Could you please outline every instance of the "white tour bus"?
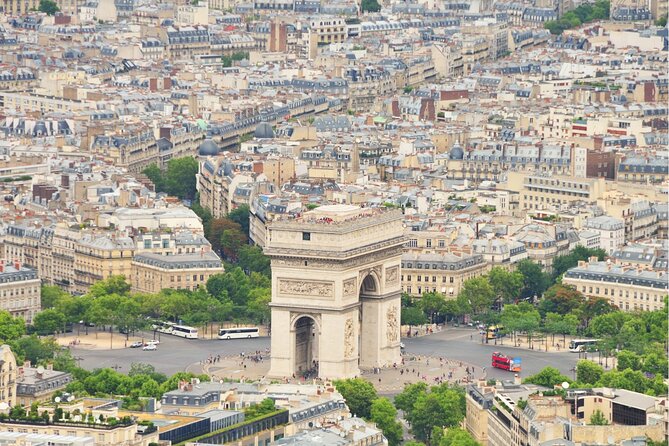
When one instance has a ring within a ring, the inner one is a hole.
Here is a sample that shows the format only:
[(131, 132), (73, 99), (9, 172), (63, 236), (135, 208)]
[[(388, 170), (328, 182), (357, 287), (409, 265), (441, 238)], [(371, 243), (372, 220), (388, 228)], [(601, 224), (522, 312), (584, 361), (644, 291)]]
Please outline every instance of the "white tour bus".
[(189, 339), (198, 339), (198, 330), (195, 328), (189, 326), (173, 325), (170, 334), (177, 336), (183, 337)]
[(599, 339), (575, 339), (570, 342), (569, 347), (570, 352), (583, 352), (587, 350), (591, 346), (595, 346), (599, 341)]
[(218, 339), (226, 340), (230, 339), (251, 338), (257, 338), (259, 335), (259, 330), (256, 326), (251, 328), (228, 328), (220, 329), (219, 332)]

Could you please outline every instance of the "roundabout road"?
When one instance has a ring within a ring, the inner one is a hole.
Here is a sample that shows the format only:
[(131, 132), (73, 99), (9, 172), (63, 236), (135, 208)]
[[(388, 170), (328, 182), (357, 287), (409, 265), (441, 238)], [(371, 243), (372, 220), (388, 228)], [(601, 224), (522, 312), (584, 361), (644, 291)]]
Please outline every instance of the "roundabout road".
[(578, 360), (578, 354), (567, 352), (549, 352), (516, 348), (511, 347), (510, 339), (504, 339), (502, 345), (486, 344), (481, 344), (481, 338), (476, 330), (469, 328), (449, 328), (443, 331), (427, 336), (403, 340), (408, 354), (443, 357), (460, 361), (482, 367), (486, 367), (487, 376), (499, 379), (512, 379), (512, 373), (491, 367), (491, 357), (493, 352), (498, 351), (510, 357), (520, 357), (522, 365), (521, 376), (526, 377), (537, 373), (545, 367), (550, 366), (557, 368), (566, 376), (573, 377), (572, 369)]
[[(210, 356), (220, 355), (223, 357), (236, 356), (243, 352), (251, 354), (258, 350), (264, 353), (270, 345), (269, 337), (223, 341), (206, 339), (190, 340), (162, 334), (157, 351), (148, 351), (127, 348), (114, 350), (73, 348), (72, 353), (75, 358), (80, 358), (80, 365), (88, 370), (107, 367), (115, 368), (121, 372), (128, 373), (131, 363), (145, 363), (153, 365), (157, 371), (170, 375), (185, 370)], [(567, 352), (547, 352), (514, 348), (507, 346), (509, 340), (504, 341), (505, 345), (481, 344), (480, 338), (475, 330), (464, 328), (449, 328), (443, 331), (423, 337), (404, 339), (407, 355), (443, 357), (486, 368), (487, 375), (492, 378), (507, 379), (512, 377), (512, 373), (490, 367), (491, 356), (494, 351), (499, 351), (511, 357), (520, 357), (522, 361), (522, 376), (528, 376), (536, 373), (547, 366), (557, 367), (563, 374), (572, 377), (571, 371), (578, 359), (578, 355)], [(145, 338), (150, 339), (153, 335), (147, 334)]]

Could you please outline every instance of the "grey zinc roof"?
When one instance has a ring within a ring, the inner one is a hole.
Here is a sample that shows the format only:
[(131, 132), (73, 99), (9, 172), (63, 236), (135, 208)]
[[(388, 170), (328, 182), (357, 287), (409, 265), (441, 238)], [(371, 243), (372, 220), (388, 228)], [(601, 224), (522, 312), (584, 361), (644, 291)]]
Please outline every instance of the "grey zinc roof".
[(663, 273), (651, 271), (638, 271), (635, 269), (629, 269), (616, 265), (610, 265), (606, 262), (595, 262), (589, 264), (584, 267), (576, 267), (569, 270), (565, 273), (565, 277), (579, 279), (607, 282), (623, 283), (633, 285), (665, 290), (669, 289), (669, 276)]
[(167, 269), (211, 268), (221, 268), (221, 259), (214, 253), (210, 251), (197, 254), (180, 254), (167, 256), (154, 253), (143, 253), (135, 255), (133, 261), (144, 264)]

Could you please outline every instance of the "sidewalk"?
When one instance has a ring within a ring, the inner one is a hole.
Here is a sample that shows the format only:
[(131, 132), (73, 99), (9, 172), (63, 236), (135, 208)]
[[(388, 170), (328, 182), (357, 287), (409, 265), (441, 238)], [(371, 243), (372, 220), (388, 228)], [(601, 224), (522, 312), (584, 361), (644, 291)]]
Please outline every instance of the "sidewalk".
[(78, 348), (85, 349), (107, 350), (114, 349), (122, 349), (127, 347), (137, 341), (145, 342), (152, 339), (151, 337), (131, 336), (126, 340), (126, 335), (116, 332), (111, 335), (109, 331), (103, 332), (91, 327), (87, 336), (83, 330), (78, 335), (76, 332), (65, 335), (58, 335), (55, 339), (58, 344), (62, 346), (69, 347), (74, 345)]
[[(444, 358), (408, 355), (403, 358), (403, 362), (393, 367), (362, 371), (361, 377), (371, 382), (380, 393), (400, 392), (406, 384), (423, 381), (431, 385), (446, 382), (463, 384), (479, 378), (485, 377), (485, 370), (459, 361), (451, 360)], [(196, 373), (204, 373), (210, 375), (213, 380), (230, 380), (246, 382), (251, 382), (264, 379), (269, 371), (270, 363), (269, 357), (264, 356), (258, 361), (253, 361), (249, 357), (243, 358), (238, 355), (223, 357), (211, 363), (198, 363), (190, 365), (187, 370)], [(299, 378), (290, 378), (281, 380), (287, 383), (302, 383), (313, 381)], [(471, 373), (467, 377), (467, 369)]]

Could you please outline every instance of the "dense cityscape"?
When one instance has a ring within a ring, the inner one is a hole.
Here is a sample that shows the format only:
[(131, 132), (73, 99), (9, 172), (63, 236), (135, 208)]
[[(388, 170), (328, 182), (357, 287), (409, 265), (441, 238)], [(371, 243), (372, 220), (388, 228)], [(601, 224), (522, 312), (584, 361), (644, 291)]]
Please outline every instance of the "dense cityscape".
[(0, 345), (0, 446), (314, 446), (666, 446), (669, 438), (668, 351), (669, 260), (669, 0), (141, 0), (0, 0)]

